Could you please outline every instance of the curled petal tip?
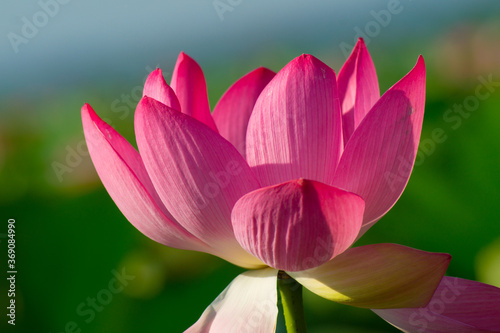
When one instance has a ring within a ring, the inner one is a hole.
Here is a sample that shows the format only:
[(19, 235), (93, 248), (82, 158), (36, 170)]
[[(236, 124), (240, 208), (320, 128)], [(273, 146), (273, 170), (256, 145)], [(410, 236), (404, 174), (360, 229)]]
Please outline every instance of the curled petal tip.
[[(136, 120), (137, 122), (138, 117), (144, 115), (150, 114), (155, 108), (156, 103), (157, 104), (163, 104), (152, 98), (146, 95), (141, 98), (141, 99), (138, 104), (136, 110)], [(168, 106), (166, 107), (170, 109)]]
[(149, 74), (145, 84), (147, 85), (148, 81), (152, 80), (153, 79), (157, 80), (155, 79), (162, 78), (163, 80), (162, 72), (161, 68), (156, 68)]
[(149, 104), (150, 104), (153, 99), (150, 97), (146, 95), (142, 97), (137, 106), (137, 109), (139, 109), (139, 106), (143, 107)]
[(181, 63), (185, 61), (194, 61), (190, 56), (183, 51), (181, 51), (178, 56), (177, 61), (176, 67)]
[(424, 75), (425, 73), (425, 63), (424, 59), (422, 55), (419, 55), (417, 62), (412, 71), (413, 71), (417, 70), (420, 74), (422, 71)]
[(181, 107), (179, 103), (178, 99), (173, 90), (166, 82), (163, 76), (162, 70), (159, 68), (157, 68), (149, 75), (145, 83), (143, 92), (143, 96), (147, 96), (154, 99), (176, 110), (181, 111)]
[(256, 72), (262, 75), (265, 74), (271, 74), (273, 77), (275, 74), (275, 72), (265, 67), (262, 66), (255, 69), (255, 73)]
[(178, 58), (179, 60), (183, 60), (187, 59), (192, 60), (192, 59), (188, 54), (183, 51), (182, 50), (179, 54)]
[(89, 112), (93, 111), (92, 107), (87, 103), (85, 103), (82, 107), (81, 109), (82, 113), (85, 112)]
[[(102, 121), (90, 105), (91, 104), (86, 103), (82, 106), (81, 111), (81, 113), (82, 119), (89, 118), (91, 122), (95, 123), (101, 121), (102, 123)], [(83, 124), (85, 128), (86, 125), (86, 122), (84, 120)]]
[(303, 62), (314, 63), (316, 66), (316, 64), (320, 64), (324, 66), (327, 66), (323, 62), (314, 56), (310, 54), (303, 54), (293, 60), (300, 63)]

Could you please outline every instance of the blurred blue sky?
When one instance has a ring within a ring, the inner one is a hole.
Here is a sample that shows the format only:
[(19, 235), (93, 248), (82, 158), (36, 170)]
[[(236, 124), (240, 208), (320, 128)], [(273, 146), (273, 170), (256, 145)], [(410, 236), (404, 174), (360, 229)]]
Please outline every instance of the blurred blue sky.
[[(379, 45), (392, 41), (408, 41), (417, 37), (420, 41), (448, 26), (461, 21), (464, 17), (481, 19), (500, 11), (500, 1), (432, 1), (392, 0), (328, 1), (240, 0), (172, 1), (150, 0), (146, 1), (44, 0), (31, 0), (27, 1), (3, 0), (0, 14), (1, 50), (0, 72), (2, 76), (0, 83), (0, 97), (17, 92), (36, 94), (48, 86), (57, 88), (91, 81), (100, 77), (124, 78), (139, 72), (143, 75), (145, 66), (171, 64), (182, 49), (203, 64), (221, 56), (232, 57), (247, 54), (268, 46), (293, 48), (302, 53), (323, 48), (333, 49), (344, 60), (340, 46), (342, 42), (352, 44), (356, 35), (355, 28), (365, 29), (368, 23), (375, 20), (373, 15), (392, 6), (400, 12), (390, 17), (389, 28), (379, 24), (380, 32), (374, 37)], [(36, 31), (30, 30), (29, 24), (33, 24)]]

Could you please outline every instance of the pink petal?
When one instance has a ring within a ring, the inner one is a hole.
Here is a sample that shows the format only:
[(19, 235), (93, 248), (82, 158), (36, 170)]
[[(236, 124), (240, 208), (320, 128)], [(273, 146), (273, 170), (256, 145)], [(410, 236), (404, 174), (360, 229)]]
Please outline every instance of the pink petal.
[(441, 333), (450, 332), (459, 333), (482, 332), (500, 332), (500, 288), (478, 282), (452, 277), (444, 277), (436, 291), (432, 299), (426, 307), (417, 308), (374, 310), (375, 313), (396, 327), (407, 332), (418, 332)]
[(153, 98), (174, 109), (181, 112), (181, 107), (178, 99), (174, 91), (166, 82), (163, 76), (161, 69), (157, 67), (148, 77), (145, 83), (143, 92), (143, 96), (147, 96)]
[(207, 88), (203, 72), (200, 66), (194, 60), (184, 53), (182, 51), (177, 60), (172, 77), (171, 86), (179, 100), (182, 113), (186, 114), (196, 119), (210, 127), (213, 130), (217, 132), (216, 126), (211, 115), (207, 93)]
[(362, 233), (388, 211), (395, 203), (401, 194), (407, 183), (411, 172), (417, 151), (423, 119), (425, 94), (425, 67), (423, 58), (419, 57), (417, 64), (410, 72), (386, 92), (373, 107), (356, 129), (346, 146), (335, 175), (333, 186), (341, 188), (359, 195), (365, 200), (366, 205)]
[(344, 65), (339, 72), (337, 80), (339, 97), (343, 112), (342, 122), (344, 138), (344, 143), (346, 144), (354, 130), (379, 98), (380, 95), (377, 76), (373, 62), (362, 38), (359, 38), (358, 42)]
[(231, 144), (205, 125), (190, 117), (178, 112), (155, 100), (145, 96), (139, 103), (136, 112), (135, 124), (138, 146), (151, 179), (161, 199), (174, 218), (187, 230), (197, 237), (224, 254), (223, 258), (232, 257), (231, 261), (246, 267), (261, 267), (262, 263), (242, 249), (234, 237), (230, 217), (234, 203), (243, 195), (259, 187), (258, 182), (244, 159)]
[(264, 89), (258, 98), (249, 121), (247, 136), (247, 160), (263, 185), (268, 186), (299, 178), (305, 178), (331, 184), (337, 163), (342, 152), (341, 113), (338, 101), (335, 74), (332, 69), (311, 55), (303, 55), (294, 59), (278, 73)]
[(125, 216), (137, 229), (150, 238), (160, 243), (176, 248), (210, 252), (210, 248), (180, 226), (163, 205), (154, 188), (138, 153), (130, 144), (111, 127), (99, 118), (90, 105), (86, 104), (82, 108), (82, 119), (85, 136), (90, 155), (101, 180), (112, 198)]
[(367, 308), (385, 308), (422, 306), (428, 303), (446, 270), (451, 258), (448, 254), (426, 252), (395, 244), (372, 244), (348, 249), (343, 253), (321, 266), (309, 270), (288, 273), (295, 279), (311, 291), (329, 300), (353, 306)]
[(233, 280), (229, 285), (214, 301), (204, 312), (198, 321), (184, 333), (219, 333), (234, 332), (242, 333), (246, 332), (259, 333), (271, 333), (276, 331), (276, 325), (278, 312), (277, 303), (277, 270), (269, 269), (262, 269), (243, 273)]
[(236, 147), (244, 158), (246, 155), (246, 137), (248, 122), (255, 103), (260, 93), (273, 77), (275, 73), (268, 69), (261, 67), (247, 74), (233, 84), (223, 95), (214, 109), (213, 113), (213, 117), (220, 134)]
[(364, 204), (362, 199), (354, 194), (340, 190), (318, 182), (300, 179), (254, 191), (244, 196), (235, 204), (232, 214), (232, 221), (236, 238), (244, 248), (270, 266), (280, 270), (297, 271), (319, 266), (347, 249), (355, 239), (361, 226)]

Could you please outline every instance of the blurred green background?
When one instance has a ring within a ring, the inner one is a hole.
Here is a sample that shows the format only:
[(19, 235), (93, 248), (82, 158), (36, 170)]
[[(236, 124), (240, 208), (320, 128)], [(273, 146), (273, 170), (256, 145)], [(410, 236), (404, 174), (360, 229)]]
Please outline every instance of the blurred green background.
[[(183, 50), (199, 62), (204, 70), (212, 108), (222, 94), (235, 80), (260, 65), (276, 71), (301, 53), (311, 53), (338, 71), (346, 58), (346, 49), (362, 33), (374, 60), (382, 93), (412, 68), (419, 54), (423, 54), (428, 68), (426, 110), (419, 154), (410, 182), (397, 205), (360, 240), (359, 244), (393, 242), (429, 251), (446, 252), (454, 256), (447, 274), (500, 285), (500, 153), (500, 3), (493, 1), (361, 1), (357, 2), (245, 1), (109, 1), (104, 4), (94, 1), (51, 2), (7, 3), (1, 14), (2, 41), (0, 133), (0, 249), (7, 253), (7, 219), (16, 218), (17, 256), (17, 314), (15, 332), (155, 332), (183, 332), (242, 269), (211, 256), (166, 248), (149, 240), (127, 222), (101, 185), (86, 150), (81, 127), (80, 108), (86, 102), (133, 143), (133, 112), (146, 75), (157, 66), (162, 68), (168, 82), (178, 53)], [(370, 311), (338, 305), (305, 292), (306, 317), (311, 332), (397, 332)], [(0, 309), (7, 307), (6, 255), (1, 255)], [(109, 293), (109, 284), (117, 272), (133, 276), (119, 293)], [(0, 331), (12, 330), (3, 313)], [(93, 308), (89, 302), (98, 297), (107, 301)], [(30, 32), (23, 18), (40, 26)], [(25, 39), (22, 43), (12, 33)]]

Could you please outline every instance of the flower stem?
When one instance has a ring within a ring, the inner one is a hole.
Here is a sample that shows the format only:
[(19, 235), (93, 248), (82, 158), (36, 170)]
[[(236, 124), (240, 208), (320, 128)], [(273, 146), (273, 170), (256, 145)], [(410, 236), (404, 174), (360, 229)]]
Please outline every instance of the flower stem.
[(306, 333), (307, 331), (303, 309), (302, 286), (283, 271), (279, 271), (278, 276), (278, 288), (280, 292), (286, 327), (288, 333)]

